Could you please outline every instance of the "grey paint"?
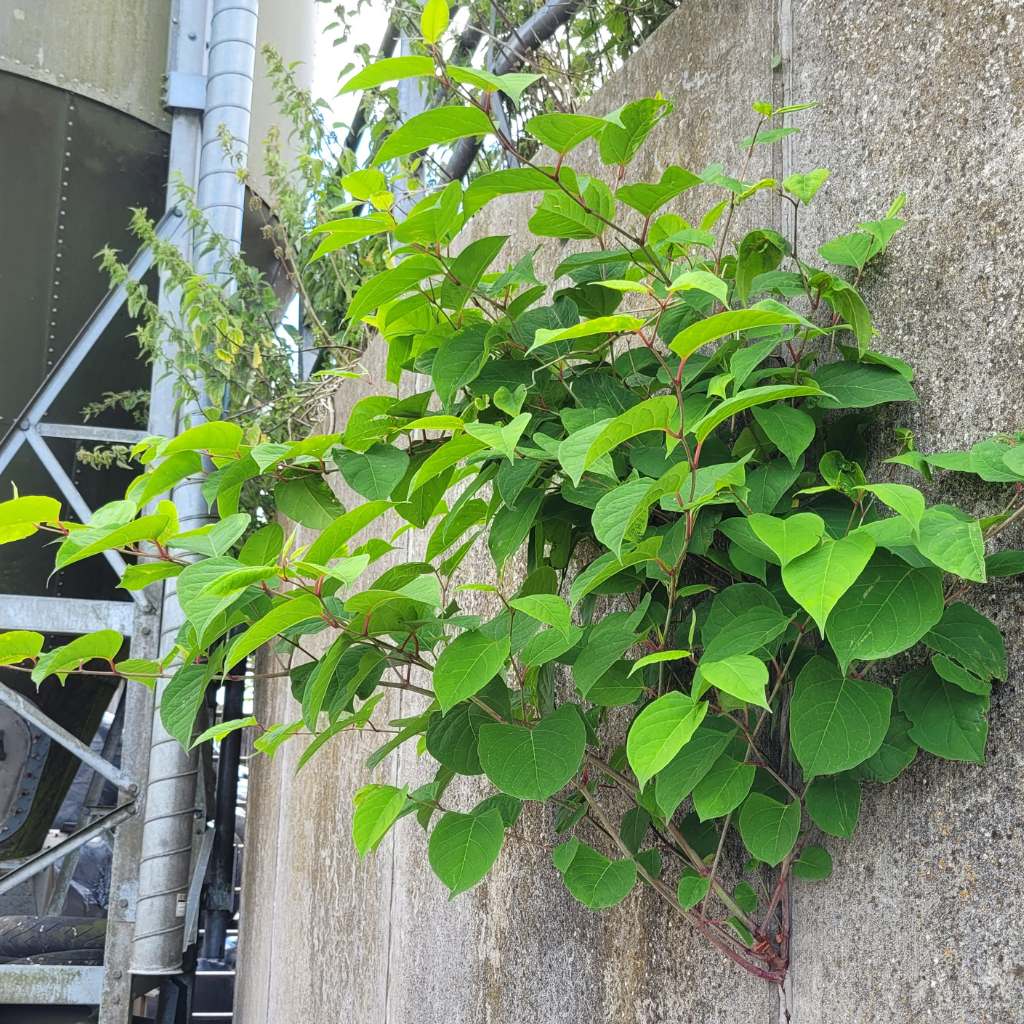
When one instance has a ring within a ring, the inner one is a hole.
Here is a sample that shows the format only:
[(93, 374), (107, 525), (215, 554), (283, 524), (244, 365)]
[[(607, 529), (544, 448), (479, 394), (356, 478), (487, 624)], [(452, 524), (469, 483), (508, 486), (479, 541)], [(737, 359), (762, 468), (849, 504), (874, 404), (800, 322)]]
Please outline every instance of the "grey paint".
[[(921, 402), (899, 413), (925, 450), (965, 445), (993, 431), (1021, 426), (1020, 306), (1022, 139), (1019, 5), (1008, 2), (882, 4), (705, 0), (678, 11), (592, 102), (599, 112), (660, 87), (678, 105), (634, 170), (642, 178), (673, 161), (697, 169), (718, 158), (739, 169), (735, 142), (750, 131), (749, 101), (819, 99), (822, 106), (783, 152), (763, 153), (750, 173), (783, 174), (827, 164), (834, 173), (800, 231), (804, 250), (883, 211), (896, 191), (907, 191), (909, 228), (864, 286), (880, 330), (877, 347), (916, 364)], [(562, 893), (547, 860), (552, 830), (539, 812), (528, 815), (488, 882), (451, 903), (426, 867), (423, 838), (410, 821), (367, 862), (357, 861), (347, 835), (350, 793), (366, 779), (358, 762), (375, 741), (362, 735), (355, 743), (331, 745), (296, 781), (291, 770), (298, 753), (284, 749), (273, 764), (254, 761), (244, 883), (238, 1019), (242, 1024), (333, 1021), (672, 1024), (775, 1024), (786, 1016), (775, 994), (715, 959), (640, 893), (615, 910), (592, 916)], [(1024, 810), (1021, 709), (1020, 583), (1003, 582), (968, 596), (997, 617), (1011, 644), (1011, 678), (994, 699), (988, 767), (963, 767), (923, 758), (899, 783), (867, 793), (856, 839), (830, 843), (837, 870), (831, 881), (797, 890), (789, 1015), (796, 1024), (912, 1024), (931, 1020), (964, 1024), (1019, 1024), (1024, 1018), (1024, 955), (1017, 923), (1024, 909), (1019, 870)], [(508, 258), (524, 250), (529, 202), (513, 199), (492, 204), (471, 233), (509, 232)], [(261, 721), (290, 720), (295, 707), (279, 685), (261, 696)], [(403, 782), (417, 779), (414, 752), (402, 751), (398, 769)], [(761, 206), (756, 216), (791, 232), (781, 209)], [(346, 387), (337, 400), (339, 420), (360, 395)], [(484, 554), (467, 570), (484, 580), (493, 572)], [(549, 269), (563, 250), (547, 246), (537, 263)], [(985, 508), (983, 492), (957, 495)], [(381, 385), (379, 352), (369, 374)]]

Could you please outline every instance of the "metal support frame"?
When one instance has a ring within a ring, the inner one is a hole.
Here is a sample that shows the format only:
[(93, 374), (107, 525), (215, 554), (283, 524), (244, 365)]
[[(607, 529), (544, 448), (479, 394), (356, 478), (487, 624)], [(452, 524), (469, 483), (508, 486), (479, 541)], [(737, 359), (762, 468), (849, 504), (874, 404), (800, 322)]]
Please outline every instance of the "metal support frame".
[[(109, 429), (84, 425), (74, 426), (75, 435), (62, 434), (56, 431), (67, 428), (41, 426), (50, 409), (128, 298), (128, 288), (124, 282), (110, 289), (84, 324), (23, 411), (0, 441), (0, 473), (4, 472), (23, 444), (30, 443), (33, 436), (70, 436), (90, 440), (110, 440)], [(176, 208), (171, 208), (156, 225), (157, 240), (173, 241), (184, 228), (184, 218)], [(142, 246), (127, 266), (127, 279), (138, 282), (153, 266), (153, 254), (149, 246)]]
[(51, 633), (78, 635), (102, 629), (112, 629), (129, 636), (134, 628), (133, 602), (16, 595), (0, 595), (0, 628), (37, 630), (41, 627)]
[[(134, 794), (138, 789), (138, 785), (128, 774), (105, 759), (98, 753), (67, 730), (51, 719), (30, 700), (0, 682), (0, 701), (8, 705), (22, 717), (55, 740), (71, 752), (80, 760), (120, 788)], [(7, 890), (2, 887), (7, 878), (0, 880), (0, 893)]]
[[(167, 731), (158, 714), (153, 720), (140, 868), (136, 926), (131, 962), (133, 973), (157, 976), (181, 973), (183, 949), (194, 940), (194, 915), (189, 913), (189, 900), (198, 860), (194, 855), (196, 832), (195, 806), (198, 759), (197, 751), (185, 751)], [(249, 133), (258, 7), (257, 0), (213, 0), (209, 34), (206, 107), (202, 122), (196, 202), (212, 233), (224, 238), (230, 250), (239, 251), (245, 203), (245, 185), (238, 175), (234, 156), (245, 157)], [(208, 506), (202, 495), (200, 478), (189, 478), (175, 488), (172, 496), (183, 528), (197, 527), (210, 520)], [(182, 409), (173, 423), (173, 403), (154, 402), (151, 406), (151, 431), (166, 435), (205, 418), (201, 400)], [(183, 619), (173, 578), (165, 584), (160, 630), (160, 655), (170, 653)], [(197, 272), (225, 286), (229, 278), (218, 247), (210, 248), (201, 238), (191, 256)], [(235, 154), (225, 153), (222, 133), (231, 137)], [(158, 704), (167, 684), (162, 680), (157, 687)], [(172, 298), (161, 292), (161, 303)]]
[(28, 859), (18, 867), (0, 879), (0, 895), (10, 891), (48, 867), (52, 866), (69, 854), (79, 849), (93, 838), (114, 827), (137, 812), (134, 799), (117, 807), (100, 817), (94, 822), (76, 831), (60, 842)]
[[(53, 847), (26, 861), (0, 881), (0, 891), (18, 884), (71, 854), (94, 836), (113, 829), (113, 856), (103, 968), (0, 965), (0, 987), (22, 1005), (98, 1004), (100, 1024), (125, 1024), (130, 1018), (132, 975), (174, 975), (182, 970), (182, 948), (194, 940), (200, 876), (214, 835), (196, 836), (196, 760), (167, 735), (157, 712), (164, 685), (156, 693), (138, 685), (124, 691), (125, 723), (119, 768), (42, 714), (36, 706), (8, 687), (0, 687), (0, 699), (119, 787), (118, 806)], [(244, 186), (220, 141), (223, 124), (244, 156), (248, 138), (258, 0), (172, 0), (168, 61), (168, 106), (172, 111), (167, 212), (156, 227), (157, 239), (179, 245), (213, 281), (224, 280), (224, 271), (188, 236), (186, 220), (173, 206), (170, 194), (178, 178), (197, 189), (198, 203), (213, 230), (238, 251), (244, 208)], [(92, 512), (50, 447), (49, 438), (132, 444), (142, 436), (139, 432), (77, 424), (44, 422), (55, 401), (126, 301), (128, 289), (124, 283), (112, 289), (90, 316), (11, 429), (0, 440), (0, 474), (27, 443), (83, 523)], [(169, 650), (182, 620), (173, 581), (131, 594), (135, 603), (0, 595), (0, 626), (75, 634), (109, 626), (132, 638), (131, 657), (154, 659)], [(170, 435), (179, 427), (171, 378), (160, 359), (153, 368), (149, 432)], [(189, 480), (174, 493), (183, 526), (200, 525), (207, 513), (197, 480)], [(128, 265), (128, 280), (139, 281), (153, 267), (153, 251), (143, 246)], [(173, 316), (178, 300), (162, 283), (160, 301), (162, 308)], [(197, 408), (183, 410), (184, 423), (202, 411)], [(110, 562), (120, 572), (124, 561), (114, 552)], [(210, 40), (209, 68), (205, 54), (208, 32)], [(200, 82), (206, 89), (200, 105)]]

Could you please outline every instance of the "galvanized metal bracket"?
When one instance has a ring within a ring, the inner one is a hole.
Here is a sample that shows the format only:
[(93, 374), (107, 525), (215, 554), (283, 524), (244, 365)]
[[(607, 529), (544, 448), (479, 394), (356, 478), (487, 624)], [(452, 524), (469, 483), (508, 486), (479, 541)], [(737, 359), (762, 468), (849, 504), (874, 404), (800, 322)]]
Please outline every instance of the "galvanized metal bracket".
[(180, 71), (172, 70), (167, 74), (166, 83), (165, 107), (169, 110), (191, 110), (204, 112), (206, 103), (206, 76), (201, 74), (192, 74)]

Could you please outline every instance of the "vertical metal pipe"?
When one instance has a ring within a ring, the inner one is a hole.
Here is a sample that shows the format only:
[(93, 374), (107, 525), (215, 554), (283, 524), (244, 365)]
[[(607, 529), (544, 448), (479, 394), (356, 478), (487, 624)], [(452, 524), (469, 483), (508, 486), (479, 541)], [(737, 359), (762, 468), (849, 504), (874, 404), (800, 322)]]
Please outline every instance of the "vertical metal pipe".
[[(154, 717), (140, 869), (138, 906), (132, 968), (134, 973), (156, 975), (177, 973), (181, 968), (183, 947), (193, 938), (185, 934), (186, 909), (196, 828), (195, 803), (198, 762), (196, 752), (187, 753), (167, 731), (157, 713)], [(225, 131), (233, 141), (234, 154), (244, 160), (248, 136), (256, 40), (257, 0), (213, 0), (208, 39), (206, 105), (202, 121), (196, 201), (212, 231), (224, 237), (235, 252), (240, 245), (245, 186), (220, 138)], [(183, 530), (198, 527), (210, 518), (201, 490), (201, 477), (184, 481), (172, 494)], [(182, 408), (175, 424), (168, 422), (174, 396), (163, 395), (151, 418), (151, 431), (166, 434), (201, 421), (203, 401)], [(164, 589), (160, 653), (169, 651), (184, 620), (172, 578)], [(192, 256), (197, 270), (215, 281), (227, 282), (216, 252), (208, 253), (200, 239)], [(157, 704), (162, 699), (167, 682), (158, 687)]]
[[(258, 0), (213, 0), (208, 64), (206, 110), (204, 114), (197, 201), (212, 232), (222, 236), (235, 253), (240, 248), (245, 199), (245, 186), (237, 171), (245, 167), (248, 147), (258, 8)], [(194, 258), (197, 271), (215, 281), (225, 282), (227, 275), (216, 250), (207, 252), (201, 242)]]
[[(207, 959), (218, 960), (224, 959), (226, 933), (234, 913), (235, 830), (237, 807), (238, 779), (242, 733), (238, 729), (224, 738), (220, 745), (217, 770), (214, 839), (207, 876), (206, 914), (201, 956)], [(244, 684), (240, 678), (225, 684), (223, 720), (234, 720), (242, 717)], [(234, 667), (233, 672), (244, 673), (245, 663)]]

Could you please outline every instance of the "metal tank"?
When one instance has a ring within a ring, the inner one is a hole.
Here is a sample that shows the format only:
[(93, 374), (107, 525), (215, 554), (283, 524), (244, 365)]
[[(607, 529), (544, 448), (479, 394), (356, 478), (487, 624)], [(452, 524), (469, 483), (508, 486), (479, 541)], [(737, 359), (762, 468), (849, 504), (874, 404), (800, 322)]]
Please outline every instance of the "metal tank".
[[(310, 78), (315, 0), (258, 0), (238, 0), (0, 0), (0, 212), (6, 233), (0, 260), (0, 501), (13, 493), (51, 493), (75, 519), (121, 494), (127, 474), (89, 469), (76, 458), (77, 446), (98, 440), (127, 441), (148, 429), (173, 429), (166, 386), (137, 355), (129, 316), (97, 267), (96, 254), (106, 244), (131, 255), (137, 244), (127, 230), (130, 207), (143, 207), (158, 218), (168, 205), (168, 182), (178, 173), (195, 186), (212, 222), (275, 281), (278, 273), (260, 230), (265, 211), (256, 213), (214, 153), (219, 124), (248, 135), (252, 189), (262, 199), (262, 143), (277, 116), (258, 50), (267, 41)], [(197, 763), (164, 741), (150, 695), (135, 685), (120, 692), (118, 681), (71, 675), (62, 689), (53, 679), (37, 691), (23, 674), (0, 668), (0, 915), (57, 913), (76, 859), (104, 836), (114, 850), (104, 951), (9, 965), (0, 947), (0, 1005), (36, 1006), (93, 1005), (104, 1024), (129, 1020), (131, 996), (150, 979), (182, 972), (182, 950), (195, 936), (201, 866), (210, 846)], [(35, 629), (60, 642), (92, 629), (116, 628), (137, 657), (155, 651), (175, 621), (174, 594), (129, 595), (114, 589), (115, 571), (94, 559), (49, 577), (53, 555), (37, 536), (0, 549), (0, 629)], [(107, 393), (147, 388), (155, 384), (149, 425), (116, 411), (84, 423), (82, 407)], [(174, 783), (180, 821), (176, 860), (161, 803), (169, 799), (159, 780), (191, 773), (191, 789)], [(87, 794), (73, 809), (78, 820), (53, 820), (73, 783)], [(144, 250), (132, 262), (132, 273), (157, 288)], [(161, 229), (187, 251), (188, 241), (169, 212)], [(88, 813), (89, 804), (103, 804), (104, 785), (116, 810)], [(71, 837), (60, 857), (48, 848)]]

